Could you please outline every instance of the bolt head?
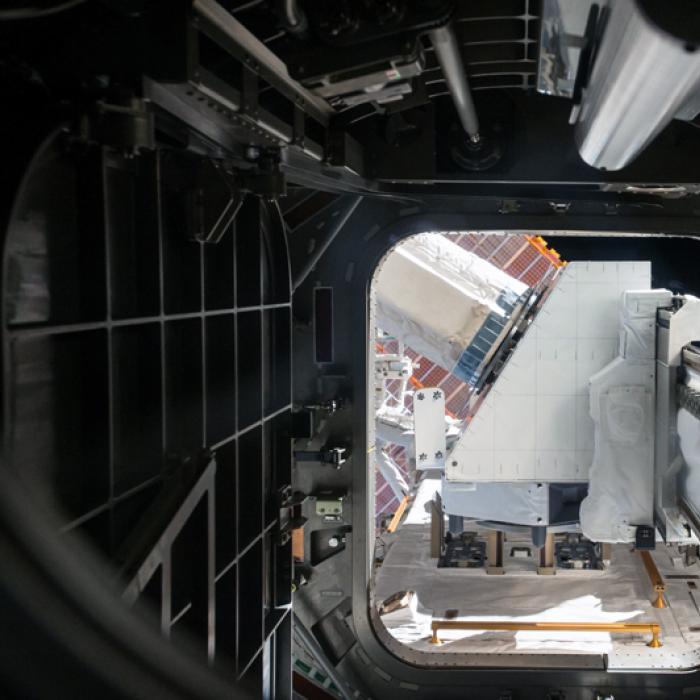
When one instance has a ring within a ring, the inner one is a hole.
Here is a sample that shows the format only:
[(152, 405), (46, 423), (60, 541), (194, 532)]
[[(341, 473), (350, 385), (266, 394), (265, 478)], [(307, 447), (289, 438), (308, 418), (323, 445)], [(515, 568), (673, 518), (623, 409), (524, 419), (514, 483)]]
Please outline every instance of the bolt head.
[(245, 153), (246, 160), (253, 161), (257, 160), (260, 156), (260, 149), (256, 146), (251, 145), (246, 148)]

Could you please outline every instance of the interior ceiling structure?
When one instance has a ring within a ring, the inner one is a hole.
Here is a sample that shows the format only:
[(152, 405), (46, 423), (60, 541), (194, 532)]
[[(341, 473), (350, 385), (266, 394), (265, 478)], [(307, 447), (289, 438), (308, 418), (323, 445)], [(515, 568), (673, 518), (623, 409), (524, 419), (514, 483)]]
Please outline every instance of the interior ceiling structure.
[[(540, 0), (497, 0), (493, 2), (483, 1), (457, 4), (453, 18), (461, 51), (472, 89), (477, 90), (500, 88), (528, 89), (535, 86), (537, 71), (537, 46), (540, 28)], [(289, 34), (281, 24), (272, 30), (264, 3), (241, 3), (230, 8), (231, 12), (275, 52), (284, 55), (290, 42)], [(426, 55), (425, 79), (426, 94), (431, 99), (449, 95), (430, 41), (426, 38), (421, 41)], [(350, 125), (378, 114), (376, 107), (367, 106), (342, 109), (343, 118)]]
[[(0, 8), (0, 82), (5, 100), (0, 123), (5, 146), (0, 174), (1, 286), (0, 616), (8, 633), (0, 644), (0, 694), (9, 698), (153, 698), (304, 697), (526, 700), (685, 699), (700, 693), (692, 650), (685, 647), (697, 609), (691, 577), (699, 510), (673, 473), (658, 481), (654, 517), (641, 544), (663, 537), (654, 555), (672, 611), (652, 608), (648, 574), (626, 540), (620, 560), (629, 577), (598, 569), (616, 614), (640, 614), (647, 633), (667, 642), (669, 663), (654, 664), (665, 647), (645, 647), (643, 660), (623, 644), (574, 656), (551, 649), (547, 659), (470, 647), (471, 634), (437, 651), (422, 617), (382, 619), (391, 582), (376, 586), (382, 541), (376, 494), (371, 387), (374, 316), (370, 282), (385, 255), (401, 241), (426, 232), (462, 232), (459, 244), (532, 285), (555, 264), (534, 236), (542, 236), (566, 261), (650, 262), (651, 289), (667, 288), (674, 300), (654, 328), (661, 339), (685, 323), (699, 289), (697, 276), (700, 140), (698, 128), (699, 13), (692, 2), (654, 3), (649, 0), (380, 0), (236, 0), (12, 0)], [(437, 560), (457, 562), (461, 539), (438, 536), (439, 556), (427, 556), (430, 522), (410, 523), (420, 500), (414, 491), (397, 536), (411, 535), (386, 558), (387, 567), (409, 565), (412, 582), (438, 571)], [(676, 381), (695, 360), (689, 345), (672, 362), (660, 354), (659, 435), (673, 435), (680, 409), (693, 435), (696, 385)], [(516, 535), (537, 552), (525, 562), (508, 551), (499, 585), (505, 590), (520, 567), (545, 601), (535, 565), (553, 553), (529, 531)], [(409, 354), (422, 365), (415, 379), (442, 392), (451, 412), (461, 416), (467, 392), (440, 368)], [(430, 624), (449, 621), (446, 587), (435, 586)], [(422, 638), (403, 645), (390, 630), (408, 627)], [(468, 598), (456, 602), (458, 623), (474, 617)], [(488, 520), (473, 543), (478, 551), (496, 528)], [(482, 568), (481, 598), (490, 602), (491, 579)], [(559, 598), (567, 596), (566, 575), (554, 579)], [(664, 459), (686, 459), (670, 441)], [(620, 589), (636, 587), (626, 603)]]

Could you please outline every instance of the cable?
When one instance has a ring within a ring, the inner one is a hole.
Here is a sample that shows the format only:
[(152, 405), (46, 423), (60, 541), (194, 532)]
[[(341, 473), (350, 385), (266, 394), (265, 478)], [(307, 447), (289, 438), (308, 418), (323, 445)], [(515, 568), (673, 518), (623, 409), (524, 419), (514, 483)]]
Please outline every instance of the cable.
[(282, 2), (284, 23), (286, 28), (289, 32), (298, 36), (302, 36), (308, 31), (308, 22), (305, 14), (299, 5), (297, 0), (284, 0)]
[(67, 0), (64, 2), (46, 7), (29, 7), (0, 10), (0, 21), (7, 20), (17, 20), (36, 19), (54, 15), (73, 8), (85, 2), (87, 0)]
[(251, 0), (251, 1), (230, 9), (230, 12), (234, 14), (240, 12), (248, 10), (258, 6), (264, 2), (264, 0)]

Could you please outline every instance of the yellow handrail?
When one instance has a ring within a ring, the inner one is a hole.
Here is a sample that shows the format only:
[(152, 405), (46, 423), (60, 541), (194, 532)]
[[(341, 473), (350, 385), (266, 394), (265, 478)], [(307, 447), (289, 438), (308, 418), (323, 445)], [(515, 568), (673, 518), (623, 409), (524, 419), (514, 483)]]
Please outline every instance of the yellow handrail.
[(640, 551), (641, 557), (653, 586), (656, 594), (656, 599), (651, 605), (656, 608), (665, 608), (664, 594), (666, 589), (665, 583), (657, 568), (655, 563), (649, 551)]
[(392, 518), (391, 522), (387, 528), (387, 532), (392, 533), (397, 529), (405, 511), (409, 501), (408, 495), (404, 496)]
[(552, 622), (509, 622), (487, 621), (434, 620), (431, 624), (432, 636), (432, 643), (441, 644), (437, 630), (472, 630), (485, 631), (489, 630), (504, 631), (576, 631), (628, 633), (652, 633), (652, 639), (646, 645), (653, 648), (660, 648), (662, 644), (659, 638), (660, 628), (659, 623), (624, 623)]

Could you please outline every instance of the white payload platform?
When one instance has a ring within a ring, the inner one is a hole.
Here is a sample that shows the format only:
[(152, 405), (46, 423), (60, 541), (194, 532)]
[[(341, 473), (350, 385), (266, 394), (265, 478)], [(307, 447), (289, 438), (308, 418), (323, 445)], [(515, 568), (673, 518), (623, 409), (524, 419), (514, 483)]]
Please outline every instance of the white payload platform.
[[(612, 671), (686, 671), (700, 665), (700, 618), (693, 589), (687, 585), (700, 575), (700, 564), (677, 569), (672, 560), (679, 555), (675, 548), (659, 545), (652, 556), (666, 584), (666, 609), (652, 608), (654, 592), (640, 556), (627, 545), (612, 545), (612, 564), (604, 570), (557, 570), (556, 576), (538, 576), (532, 560), (513, 557), (511, 551), (531, 547), (528, 537), (509, 535), (505, 550), (505, 576), (489, 576), (483, 568), (436, 568), (437, 559), (430, 559), (430, 525), (421, 523), (422, 501), (413, 518), (410, 514), (376, 574), (374, 597), (378, 603), (400, 590), (415, 593), (412, 606), (380, 617), (391, 636), (413, 650), (446, 657), (451, 665), (552, 667), (561, 656), (570, 668), (603, 665)], [(661, 627), (662, 649), (648, 648), (648, 635), (617, 635), (606, 632), (480, 631), (448, 630), (441, 633), (442, 645), (431, 644), (431, 620), (448, 618), (467, 621), (484, 620), (506, 622), (657, 622)]]

